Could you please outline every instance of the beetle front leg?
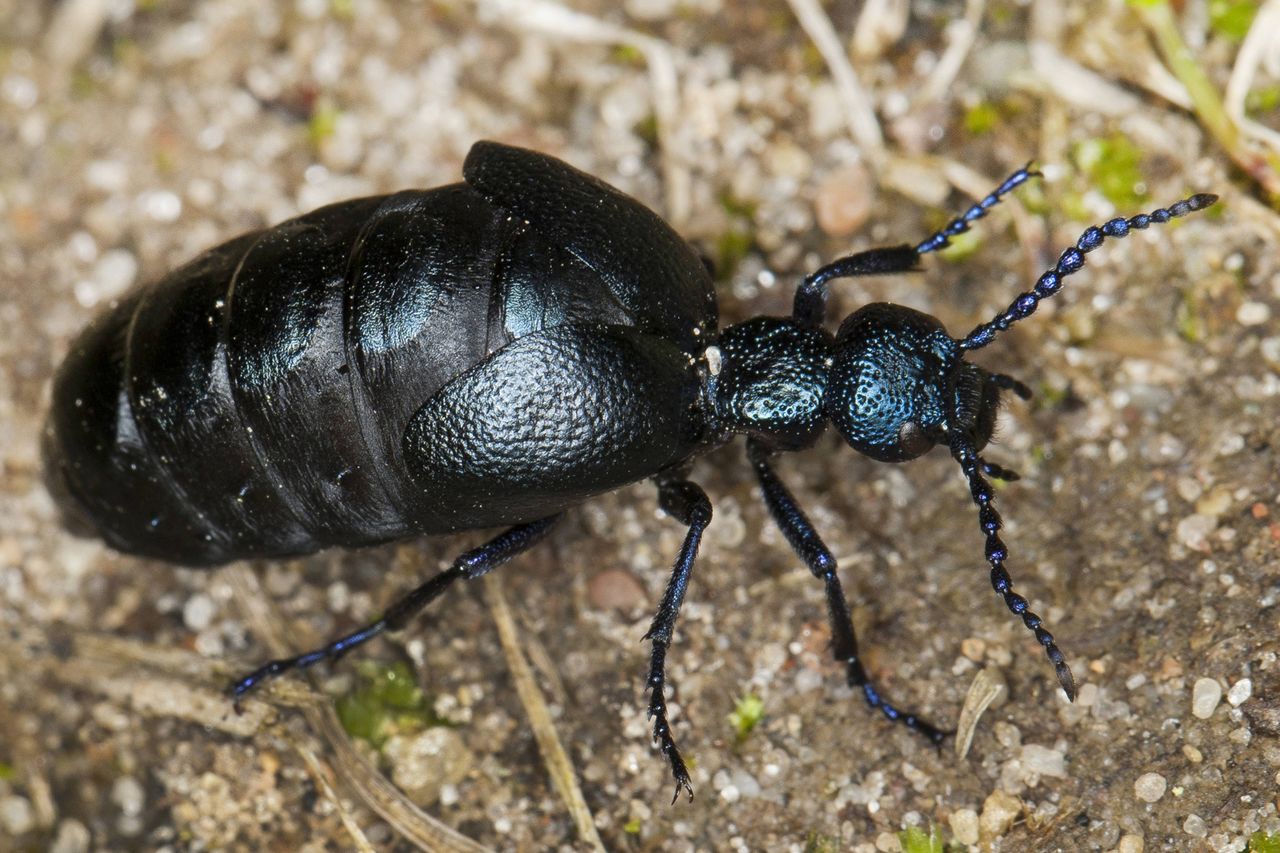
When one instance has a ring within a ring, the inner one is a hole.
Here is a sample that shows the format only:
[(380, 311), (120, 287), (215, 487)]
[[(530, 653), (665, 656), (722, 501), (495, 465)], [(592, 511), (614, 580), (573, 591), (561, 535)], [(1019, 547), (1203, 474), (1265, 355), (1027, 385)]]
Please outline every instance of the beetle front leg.
[(243, 696), (266, 680), (292, 670), (304, 669), (327, 659), (335, 660), (354, 648), (383, 633), (404, 628), (410, 620), (458, 579), (475, 579), (496, 568), (540, 541), (559, 517), (557, 515), (510, 528), (483, 545), (459, 556), (449, 568), (439, 573), (392, 604), (380, 619), (325, 646), (291, 658), (274, 660), (236, 681), (230, 687), (231, 697), (237, 705)]
[(861, 662), (850, 612), (837, 571), (837, 562), (789, 491), (777, 476), (769, 463), (770, 452), (764, 445), (753, 439), (748, 441), (748, 456), (759, 482), (769, 512), (796, 553), (804, 562), (814, 576), (824, 581), (832, 639), (833, 657), (846, 665), (847, 684), (861, 689), (868, 704), (878, 709), (890, 720), (900, 722), (937, 744), (946, 736), (945, 732), (918, 718), (915, 714), (903, 711), (883, 697), (872, 683)]
[(689, 528), (656, 614), (644, 638), (651, 641), (651, 658), (646, 687), (650, 692), (648, 715), (653, 721), (654, 738), (669, 761), (676, 784), (674, 803), (683, 789), (692, 801), (693, 791), (687, 769), (670, 731), (664, 694), (665, 678), (665, 656), (671, 642), (675, 623), (686, 591), (692, 567), (704, 531), (713, 516), (709, 499), (700, 487), (688, 480), (659, 480), (659, 504), (663, 511)]

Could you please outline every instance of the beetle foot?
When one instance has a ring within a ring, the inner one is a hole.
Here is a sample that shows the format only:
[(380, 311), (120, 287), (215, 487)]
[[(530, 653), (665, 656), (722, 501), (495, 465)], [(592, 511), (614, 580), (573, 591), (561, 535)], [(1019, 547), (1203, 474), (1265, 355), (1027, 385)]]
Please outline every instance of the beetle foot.
[(936, 746), (940, 745), (951, 732), (945, 731), (921, 719), (915, 713), (905, 712), (886, 700), (866, 677), (860, 665), (856, 668), (861, 677), (860, 681), (851, 664), (849, 672), (849, 685), (855, 687), (860, 687), (868, 704), (873, 708), (879, 709), (884, 716), (891, 721), (900, 723), (925, 737)]
[(651, 668), (647, 683), (650, 693), (650, 698), (647, 710), (647, 717), (653, 720), (653, 739), (669, 762), (676, 785), (672, 803), (677, 801), (682, 790), (686, 792), (691, 802), (693, 798), (693, 789), (686, 765), (671, 734), (664, 695), (665, 671), (664, 664), (666, 643), (658, 639), (653, 639)]

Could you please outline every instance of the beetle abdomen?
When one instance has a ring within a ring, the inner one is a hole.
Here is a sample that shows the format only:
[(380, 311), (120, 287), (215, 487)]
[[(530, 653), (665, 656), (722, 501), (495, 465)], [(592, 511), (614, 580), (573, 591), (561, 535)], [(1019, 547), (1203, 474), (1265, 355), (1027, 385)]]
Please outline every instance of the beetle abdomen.
[(409, 418), (444, 384), (518, 337), (566, 323), (589, 321), (631, 325), (633, 318), (592, 271), (562, 249), (549, 245), (522, 221), (508, 217), (464, 184), (340, 203), (219, 246), (117, 305), (81, 335), (55, 381), (53, 406), (45, 440), (46, 468), (63, 505), (118, 549), (200, 566), (242, 557), (306, 553), (331, 545), (357, 546), (458, 526), (435, 517), (405, 473), (400, 444)]

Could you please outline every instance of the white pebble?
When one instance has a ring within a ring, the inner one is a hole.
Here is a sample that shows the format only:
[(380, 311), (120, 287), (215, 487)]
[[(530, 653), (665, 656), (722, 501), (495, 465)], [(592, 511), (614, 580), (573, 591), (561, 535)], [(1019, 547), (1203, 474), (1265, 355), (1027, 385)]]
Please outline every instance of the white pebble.
[(1251, 679), (1244, 678), (1235, 682), (1227, 692), (1227, 701), (1232, 707), (1237, 707), (1249, 699), (1252, 694), (1252, 684)]
[(125, 815), (136, 816), (141, 814), (145, 800), (145, 793), (141, 784), (134, 778), (130, 776), (124, 776), (117, 779), (113, 785), (111, 797), (113, 802), (117, 804)]
[(188, 599), (183, 608), (183, 617), (185, 625), (192, 631), (200, 632), (208, 628), (212, 622), (217, 610), (215, 602), (207, 595), (203, 593), (198, 593)]
[(82, 305), (89, 307), (117, 298), (126, 292), (135, 282), (138, 271), (138, 262), (132, 253), (123, 249), (112, 249), (103, 253), (95, 264), (88, 278), (77, 283), (75, 287), (75, 296)]
[(14, 795), (0, 798), (0, 825), (10, 837), (22, 835), (34, 828), (34, 815), (29, 801), (24, 797)]
[(1212, 517), (1196, 513), (1188, 516), (1179, 521), (1176, 527), (1176, 535), (1179, 542), (1190, 549), (1202, 550), (1207, 547), (1207, 537), (1217, 528), (1217, 520)]
[(1207, 678), (1200, 678), (1193, 684), (1192, 699), (1192, 714), (1199, 719), (1208, 719), (1217, 707), (1222, 697), (1222, 688), (1215, 679)]
[(1208, 829), (1205, 820), (1192, 812), (1186, 819), (1183, 824), (1183, 829), (1186, 833), (1195, 837), (1202, 838), (1206, 836)]
[(69, 818), (59, 822), (57, 834), (50, 848), (50, 853), (85, 853), (89, 850), (91, 842), (91, 835), (85, 825), (76, 819)]
[(1252, 301), (1248, 301), (1241, 304), (1237, 310), (1236, 315), (1237, 322), (1244, 326), (1252, 326), (1263, 325), (1270, 319), (1271, 313), (1269, 306), (1265, 303)]
[(1061, 778), (1066, 777), (1065, 762), (1065, 757), (1063, 753), (1037, 744), (1025, 744), (1021, 751), (1021, 759), (1025, 768), (1042, 776)]
[(1144, 853), (1145, 844), (1144, 839), (1141, 835), (1130, 833), (1121, 837), (1116, 849), (1117, 853)]
[(1163, 797), (1167, 789), (1167, 779), (1159, 773), (1149, 772), (1140, 776), (1135, 780), (1134, 787), (1135, 795), (1141, 800), (1148, 803), (1155, 803)]
[(138, 204), (145, 215), (154, 221), (166, 223), (176, 221), (181, 214), (182, 208), (182, 201), (176, 194), (168, 190), (150, 190), (141, 194), (138, 199)]
[(956, 841), (962, 844), (973, 846), (979, 842), (979, 821), (977, 813), (971, 809), (959, 809), (951, 814), (949, 818), (949, 824)]

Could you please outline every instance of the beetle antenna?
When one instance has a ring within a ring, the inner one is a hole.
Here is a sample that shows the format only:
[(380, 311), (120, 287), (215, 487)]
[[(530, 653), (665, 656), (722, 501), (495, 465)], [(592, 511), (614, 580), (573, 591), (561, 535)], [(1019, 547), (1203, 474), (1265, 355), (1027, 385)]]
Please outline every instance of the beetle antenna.
[(1026, 627), (1034, 633), (1037, 641), (1045, 648), (1046, 654), (1053, 665), (1059, 682), (1069, 700), (1074, 701), (1077, 693), (1074, 677), (1051, 633), (1043, 627), (1043, 620), (1030, 609), (1026, 599), (1013, 591), (1011, 578), (1004, 564), (1009, 552), (998, 534), (1002, 527), (1002, 520), (993, 505), (993, 489), (983, 475), (984, 469), (990, 467), (978, 454), (971, 437), (958, 430), (952, 430), (950, 446), (953, 455), (967, 478), (974, 503), (978, 506), (980, 526), (986, 537), (985, 554), (991, 569), (990, 577), (993, 588), (1000, 594), (1009, 610), (1021, 618)]
[(917, 245), (914, 250), (918, 255), (945, 248), (950, 245), (951, 238), (967, 232), (973, 222), (982, 218), (1007, 194), (1033, 177), (1044, 177), (1041, 172), (1033, 168), (1029, 161), (1025, 166), (1013, 173), (995, 190), (983, 199), (972, 206), (962, 215), (952, 220), (948, 225)]
[(989, 321), (974, 328), (959, 344), (961, 350), (974, 350), (986, 346), (1001, 332), (1035, 312), (1040, 301), (1053, 295), (1061, 289), (1064, 279), (1083, 267), (1086, 254), (1100, 246), (1107, 237), (1119, 239), (1128, 235), (1132, 229), (1144, 230), (1151, 224), (1161, 224), (1214, 204), (1218, 198), (1215, 194), (1195, 194), (1166, 208), (1159, 208), (1147, 214), (1142, 214), (1129, 218), (1115, 218), (1100, 226), (1089, 226), (1074, 245), (1063, 252), (1054, 268), (1041, 275), (1033, 289), (1017, 296), (1005, 311)]

